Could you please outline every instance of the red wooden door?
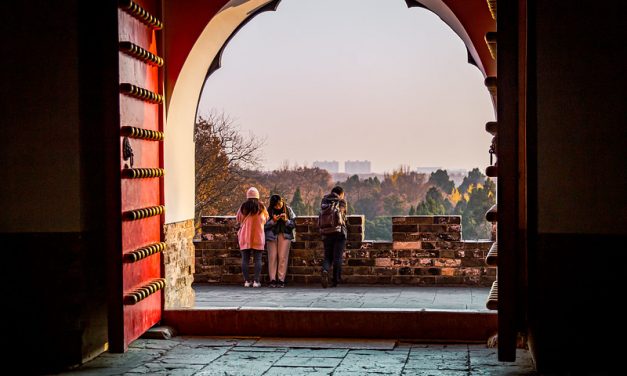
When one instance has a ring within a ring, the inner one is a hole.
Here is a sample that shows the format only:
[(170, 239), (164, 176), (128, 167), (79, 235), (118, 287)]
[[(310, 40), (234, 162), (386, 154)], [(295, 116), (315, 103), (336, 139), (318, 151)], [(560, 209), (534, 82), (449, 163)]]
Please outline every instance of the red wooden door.
[(120, 107), (120, 175), (121, 211), (120, 215), (121, 237), (120, 251), (116, 268), (117, 303), (113, 309), (113, 316), (110, 320), (110, 351), (124, 352), (130, 343), (160, 321), (163, 307), (162, 291), (165, 286), (162, 269), (162, 252), (165, 248), (162, 238), (162, 229), (164, 208), (162, 179), (163, 175), (162, 119), (161, 70), (163, 63), (159, 53), (160, 4), (157, 0), (119, 1), (118, 15)]

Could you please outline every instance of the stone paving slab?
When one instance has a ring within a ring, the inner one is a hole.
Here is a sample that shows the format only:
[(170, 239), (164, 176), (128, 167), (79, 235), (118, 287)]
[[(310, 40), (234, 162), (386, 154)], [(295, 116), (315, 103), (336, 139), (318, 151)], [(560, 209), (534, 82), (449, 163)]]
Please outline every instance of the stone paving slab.
[(340, 287), (323, 289), (316, 286), (289, 286), (283, 289), (265, 287), (259, 288), (247, 288), (237, 285), (223, 285), (195, 284), (196, 302), (195, 308), (271, 308), (275, 309), (292, 308), (311, 308), (328, 309), (357, 308), (414, 309), (452, 310), (474, 310), (487, 311), (485, 305), (489, 292), (489, 288), (469, 287), (427, 287), (405, 286), (373, 286), (345, 285)]
[(329, 348), (301, 348), (302, 340), (281, 339), (283, 346), (271, 347), (255, 346), (265, 338), (186, 337), (175, 337), (165, 340), (140, 339), (134, 342), (127, 353), (121, 354), (106, 353), (77, 369), (65, 372), (59, 375), (219, 375), (290, 375), (332, 375), (336, 376), (369, 375), (430, 375), (434, 376), (513, 375), (527, 376), (536, 375), (529, 351), (517, 349), (517, 361), (513, 363), (498, 362), (496, 350), (481, 344), (419, 344), (404, 342), (396, 342), (394, 348), (382, 350), (359, 348), (360, 344), (355, 341), (354, 348), (333, 348), (334, 340), (329, 342)]
[(325, 338), (314, 339), (306, 338), (262, 338), (253, 345), (256, 346), (269, 346), (299, 348), (308, 348), (312, 349), (317, 348), (330, 349), (328, 348), (339, 349), (345, 348), (350, 349), (369, 349), (384, 350), (393, 349), (396, 344), (396, 340), (373, 339), (347, 339)]

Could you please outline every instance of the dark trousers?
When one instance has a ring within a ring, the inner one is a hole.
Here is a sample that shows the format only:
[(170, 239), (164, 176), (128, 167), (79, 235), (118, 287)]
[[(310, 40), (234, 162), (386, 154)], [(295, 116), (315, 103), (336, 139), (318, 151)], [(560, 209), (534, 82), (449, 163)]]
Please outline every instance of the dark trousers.
[(254, 282), (260, 282), (260, 275), (262, 267), (262, 255), (263, 251), (259, 250), (249, 249), (241, 250), (242, 258), (242, 271), (245, 281), (251, 281), (249, 278), (249, 265), (251, 253), (252, 253), (254, 260)]
[(323, 240), (324, 244), (324, 253), (323, 270), (329, 271), (331, 264), (333, 265), (333, 282), (337, 283), (341, 282), (341, 274), (343, 254), (346, 242), (346, 237), (344, 233), (338, 233), (336, 234), (326, 235)]

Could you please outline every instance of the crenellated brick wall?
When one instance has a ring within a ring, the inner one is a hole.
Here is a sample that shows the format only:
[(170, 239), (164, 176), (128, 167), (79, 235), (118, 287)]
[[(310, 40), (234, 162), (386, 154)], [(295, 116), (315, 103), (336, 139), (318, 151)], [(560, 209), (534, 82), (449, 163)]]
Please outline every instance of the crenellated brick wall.
[[(496, 277), (496, 269), (485, 265), (485, 257), (493, 241), (462, 241), (461, 236), (461, 216), (406, 216), (392, 217), (393, 242), (364, 241), (364, 216), (349, 216), (348, 236), (342, 274), (344, 283), (363, 284), (458, 285), (490, 286)], [(202, 240), (195, 241), (196, 260), (194, 281), (201, 283), (238, 284), (242, 282), (241, 257), (237, 241), (235, 217), (202, 217)], [(303, 284), (318, 284), (320, 280), (320, 267), (323, 257), (323, 245), (316, 224), (316, 217), (298, 217), (296, 221), (296, 238), (291, 247), (287, 279), (288, 283)], [(266, 256), (264, 252), (263, 281), (267, 280)]]

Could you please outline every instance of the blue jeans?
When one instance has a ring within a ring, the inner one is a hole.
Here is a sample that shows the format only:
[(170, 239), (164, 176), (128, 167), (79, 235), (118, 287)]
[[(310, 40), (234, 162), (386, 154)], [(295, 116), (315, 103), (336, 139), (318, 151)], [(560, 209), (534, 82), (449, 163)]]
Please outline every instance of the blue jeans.
[(331, 264), (333, 264), (333, 283), (336, 284), (341, 282), (341, 274), (343, 254), (346, 242), (346, 236), (342, 233), (326, 235), (323, 241), (324, 243), (324, 253), (323, 270), (329, 271)]
[(241, 250), (242, 258), (242, 271), (245, 281), (250, 281), (249, 276), (249, 265), (251, 253), (253, 254), (254, 260), (254, 282), (260, 282), (260, 275), (262, 267), (262, 255), (263, 251), (259, 250), (249, 249)]

